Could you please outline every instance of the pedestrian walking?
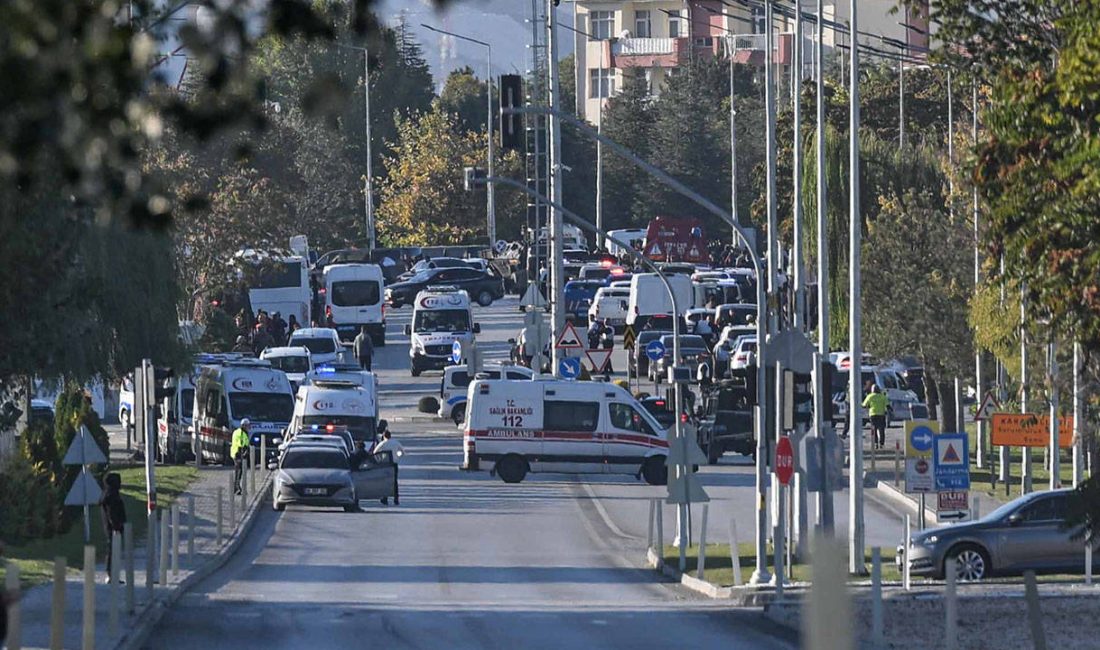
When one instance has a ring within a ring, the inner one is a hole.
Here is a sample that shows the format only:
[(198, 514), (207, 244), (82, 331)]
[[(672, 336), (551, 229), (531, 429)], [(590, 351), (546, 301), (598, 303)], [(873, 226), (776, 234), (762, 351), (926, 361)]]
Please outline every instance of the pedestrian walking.
[(106, 560), (107, 581), (109, 584), (112, 568), (112, 557), (113, 533), (122, 533), (127, 520), (124, 503), (120, 495), (121, 483), (120, 474), (112, 472), (107, 474), (105, 478), (106, 489), (103, 493), (99, 502), (102, 512), (102, 522), (107, 543)]
[(288, 319), (287, 328), (287, 332), (288, 336), (296, 331), (301, 328), (301, 326), (298, 321), (295, 315), (291, 314)]
[(363, 370), (372, 371), (373, 342), (371, 337), (367, 330), (366, 326), (362, 326), (360, 331), (353, 341), (353, 348), (354, 354), (360, 365)]
[(249, 418), (245, 418), (241, 420), (240, 426), (232, 433), (230, 454), (234, 464), (234, 493), (239, 496), (242, 493), (241, 482), (245, 460), (250, 451), (250, 434), (251, 424)]
[(873, 447), (879, 450), (885, 446), (885, 434), (888, 406), (888, 400), (877, 385), (873, 385), (870, 392), (864, 400), (862, 406), (867, 408), (871, 423)]
[[(382, 433), (382, 440), (376, 443), (372, 453), (390, 452), (394, 466), (394, 484), (393, 488), (394, 496), (394, 505), (399, 505), (398, 476), (399, 460), (404, 454), (404, 449), (400, 442), (393, 439), (388, 429)], [(388, 497), (382, 497), (381, 503), (388, 506)]]

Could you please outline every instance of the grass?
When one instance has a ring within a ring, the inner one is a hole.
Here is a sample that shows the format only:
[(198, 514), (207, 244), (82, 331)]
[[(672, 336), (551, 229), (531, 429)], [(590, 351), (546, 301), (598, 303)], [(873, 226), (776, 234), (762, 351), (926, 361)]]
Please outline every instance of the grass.
[[(706, 544), (704, 580), (720, 586), (729, 586), (734, 584), (729, 544)], [(739, 564), (743, 581), (747, 583), (755, 567), (755, 547), (752, 542), (738, 544)], [(892, 548), (882, 548), (882, 577), (884, 581), (901, 581), (901, 575), (894, 563), (896, 551)], [(811, 577), (811, 568), (809, 564), (795, 563), (793, 570), (793, 580), (797, 582), (809, 582)], [(679, 557), (679, 548), (666, 544), (664, 551), (664, 559), (667, 566), (678, 567)], [(698, 559), (698, 545), (687, 548), (687, 565), (689, 574), (695, 577)], [(869, 548), (864, 556), (869, 571), (871, 563), (871, 553)], [(771, 565), (774, 549), (769, 544), (769, 570), (775, 569)], [(868, 580), (867, 577), (849, 576), (850, 581)]]
[[(1023, 448), (1017, 447), (1009, 447), (1010, 470), (1007, 495), (1004, 483), (998, 483), (995, 488), (991, 482), (999, 462), (999, 447), (993, 447), (986, 456), (992, 461), (990, 465), (980, 469), (976, 467), (976, 425), (972, 422), (966, 425), (971, 453), (971, 490), (1000, 502), (1010, 501), (1022, 495), (1021, 479)], [(1044, 456), (1045, 452), (1043, 448), (1031, 448), (1032, 468), (1032, 483), (1033, 491), (1043, 491), (1049, 488), (1050, 471), (1044, 466)], [(1060, 483), (1067, 487), (1073, 485), (1072, 449), (1060, 449), (1059, 460), (1059, 473)]]
[[(52, 580), (54, 557), (65, 556), (69, 572), (77, 571), (83, 566), (83, 515), (79, 515), (68, 532), (50, 538), (34, 540), (19, 546), (6, 545), (4, 551), (4, 559), (12, 561), (20, 567), (20, 581), (23, 589)], [(144, 539), (147, 527), (145, 482), (144, 465), (131, 465), (111, 468), (120, 474), (122, 481), (122, 495), (129, 523), (133, 526), (135, 542)], [(157, 502), (162, 507), (169, 505), (198, 477), (196, 468), (189, 466), (156, 466)], [(97, 560), (105, 559), (106, 543), (98, 506), (91, 506), (89, 522), (92, 543), (97, 548)], [(4, 579), (6, 568), (0, 565), (0, 582)]]

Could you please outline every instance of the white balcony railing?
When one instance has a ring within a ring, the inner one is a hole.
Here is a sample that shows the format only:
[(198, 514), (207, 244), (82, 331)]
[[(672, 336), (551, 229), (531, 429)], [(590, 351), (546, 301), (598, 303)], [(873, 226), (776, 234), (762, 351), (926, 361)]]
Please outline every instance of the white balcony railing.
[(675, 53), (675, 38), (620, 38), (612, 44), (612, 54), (618, 56), (645, 55), (663, 55)]

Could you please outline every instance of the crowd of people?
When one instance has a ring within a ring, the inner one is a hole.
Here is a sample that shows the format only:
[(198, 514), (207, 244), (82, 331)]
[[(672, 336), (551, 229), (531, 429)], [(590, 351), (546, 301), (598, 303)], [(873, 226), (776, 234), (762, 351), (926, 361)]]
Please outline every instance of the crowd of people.
[(243, 308), (234, 319), (238, 333), (232, 352), (248, 353), (258, 356), (265, 348), (285, 346), (291, 334), (302, 327), (295, 315), (291, 314), (288, 319), (284, 320), (280, 312), (275, 312), (272, 316), (262, 309), (258, 310), (254, 318)]

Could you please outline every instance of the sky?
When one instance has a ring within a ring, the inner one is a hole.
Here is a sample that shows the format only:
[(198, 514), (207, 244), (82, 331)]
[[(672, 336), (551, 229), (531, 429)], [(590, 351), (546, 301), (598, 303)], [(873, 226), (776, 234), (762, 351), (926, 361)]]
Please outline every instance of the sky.
[[(491, 43), (493, 51), (493, 76), (511, 73), (525, 74), (530, 67), (528, 46), (531, 31), (530, 24), (526, 22), (531, 10), (531, 0), (452, 0), (443, 11), (437, 11), (432, 0), (380, 0), (374, 8), (378, 15), (387, 24), (396, 24), (404, 10), (408, 24), (423, 47), (425, 58), (431, 67), (438, 88), (451, 70), (469, 65), (480, 78), (485, 74), (485, 48), (458, 40), (452, 41), (421, 27), (422, 23)], [(560, 29), (561, 38), (559, 56), (564, 57), (572, 51), (572, 38), (569, 32)], [(568, 25), (572, 25), (572, 6), (563, 2), (557, 17)]]

